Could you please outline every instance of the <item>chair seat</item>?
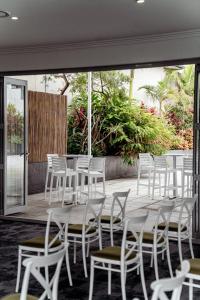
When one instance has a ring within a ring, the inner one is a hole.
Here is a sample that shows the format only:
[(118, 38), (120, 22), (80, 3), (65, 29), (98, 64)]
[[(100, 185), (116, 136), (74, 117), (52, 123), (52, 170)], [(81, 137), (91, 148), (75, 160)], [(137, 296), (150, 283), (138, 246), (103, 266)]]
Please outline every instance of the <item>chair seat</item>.
[[(80, 235), (82, 234), (83, 224), (69, 224), (68, 229), (68, 233), (71, 234), (80, 234)], [(91, 234), (96, 232), (96, 228), (95, 227), (91, 227), (87, 233), (87, 234)], [(87, 230), (89, 226), (90, 225), (86, 225), (85, 228), (86, 232)]]
[[(178, 232), (178, 223), (174, 222), (169, 222), (169, 226), (168, 231), (177, 232)], [(159, 231), (160, 230), (164, 230), (166, 225), (164, 222), (162, 224), (161, 222), (158, 226)], [(183, 226), (182, 230), (181, 230), (182, 232), (187, 230), (187, 226)]]
[[(16, 293), (15, 294), (11, 294), (3, 297), (3, 298), (0, 299), (2, 300), (20, 300), (20, 294)], [(26, 300), (38, 300), (38, 298), (34, 296), (30, 295), (27, 295)]]
[[(196, 274), (194, 275), (199, 275), (200, 277), (200, 260), (199, 258), (196, 258), (192, 259), (188, 259), (188, 260), (190, 264), (190, 268), (189, 273)], [(181, 270), (181, 266), (179, 265), (177, 269), (180, 270)]]
[[(150, 232), (144, 232), (143, 234), (143, 238), (142, 242), (148, 244), (153, 244), (154, 236), (154, 234)], [(135, 242), (136, 241), (135, 236), (131, 235), (127, 237), (127, 241)], [(163, 243), (165, 241), (163, 237), (161, 237), (159, 241), (159, 243)]]
[(96, 176), (103, 176), (103, 173), (99, 171), (92, 170), (88, 171), (89, 170), (83, 170), (81, 173), (84, 175), (89, 176), (87, 175)]
[[(109, 215), (102, 215), (101, 218), (101, 223), (108, 224), (110, 224), (111, 218), (111, 216)], [(121, 222), (121, 219), (118, 217), (114, 217), (113, 215), (113, 224), (116, 224)], [(93, 222), (96, 220), (93, 218), (88, 221)]]
[[(34, 238), (20, 242), (20, 245), (23, 246), (37, 248), (44, 248), (45, 246), (45, 237), (36, 237)], [(52, 246), (52, 248), (57, 247), (61, 245), (61, 241), (59, 240), (57, 240), (52, 244), (51, 248)], [(50, 237), (50, 242), (53, 238), (54, 237)]]
[[(117, 246), (112, 246), (114, 247), (107, 247), (101, 250), (96, 251), (91, 253), (92, 256), (95, 257), (109, 259), (119, 261), (121, 260), (121, 247)], [(130, 260), (136, 257), (137, 253), (133, 252), (128, 258), (128, 260)], [(126, 255), (129, 250), (127, 248), (126, 250)]]

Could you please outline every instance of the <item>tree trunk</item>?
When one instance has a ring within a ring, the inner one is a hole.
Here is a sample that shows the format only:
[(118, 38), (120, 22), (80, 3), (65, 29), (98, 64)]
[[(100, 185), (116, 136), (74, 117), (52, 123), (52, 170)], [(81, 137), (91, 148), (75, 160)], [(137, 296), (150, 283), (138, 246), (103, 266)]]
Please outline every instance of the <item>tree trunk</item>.
[(130, 70), (130, 74), (129, 89), (129, 101), (131, 102), (133, 99), (133, 87), (134, 77), (135, 73), (134, 75), (135, 70), (133, 69)]

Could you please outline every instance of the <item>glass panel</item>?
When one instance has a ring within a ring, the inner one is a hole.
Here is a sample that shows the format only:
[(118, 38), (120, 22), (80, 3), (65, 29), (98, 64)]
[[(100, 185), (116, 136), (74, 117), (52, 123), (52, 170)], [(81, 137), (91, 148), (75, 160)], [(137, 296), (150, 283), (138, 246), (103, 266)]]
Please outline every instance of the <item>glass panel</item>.
[(25, 90), (23, 86), (11, 84), (7, 83), (6, 88), (6, 97), (7, 95), (6, 103), (6, 116), (7, 120), (6, 137), (7, 144), (6, 155), (6, 194), (7, 194), (6, 201), (6, 209), (9, 209), (18, 206), (24, 205), (24, 174), (25, 170), (24, 143), (24, 95)]

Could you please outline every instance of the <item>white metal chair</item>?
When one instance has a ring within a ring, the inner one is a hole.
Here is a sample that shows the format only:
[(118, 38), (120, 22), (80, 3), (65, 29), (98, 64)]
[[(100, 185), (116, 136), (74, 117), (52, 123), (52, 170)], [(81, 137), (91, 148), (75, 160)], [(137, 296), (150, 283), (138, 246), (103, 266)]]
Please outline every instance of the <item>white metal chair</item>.
[[(183, 283), (188, 272), (189, 272), (190, 266), (189, 262), (187, 261), (183, 261), (181, 267), (181, 271), (178, 272), (176, 277), (174, 278), (168, 278), (155, 281), (151, 284), (151, 288), (153, 289), (153, 294), (151, 300), (179, 300), (181, 299), (181, 295)], [(168, 292), (172, 292), (170, 299), (167, 295)]]
[[(178, 241), (178, 246), (180, 262), (184, 261), (183, 260), (182, 249), (182, 241), (188, 239), (192, 258), (194, 258), (193, 248), (192, 243), (192, 214), (194, 206), (198, 198), (197, 194), (193, 196), (195, 197), (189, 198), (177, 199), (175, 202), (175, 206), (173, 214), (173, 218), (175, 219), (173, 222), (169, 222), (168, 234), (169, 240), (174, 240)], [(165, 227), (165, 223), (161, 223), (158, 225), (158, 229), (161, 230)]]
[(184, 197), (186, 192), (186, 196), (188, 197), (191, 197), (192, 195), (192, 189), (193, 171), (193, 158), (191, 157), (184, 157), (183, 160), (182, 177), (182, 197)]
[[(139, 153), (138, 167), (138, 171), (137, 188), (137, 196), (139, 193), (139, 187), (142, 186), (147, 186), (148, 188), (148, 196), (150, 196), (150, 192), (151, 182), (152, 173), (154, 166), (154, 162), (152, 157), (150, 153)], [(143, 174), (147, 174), (148, 176), (148, 183), (141, 183), (141, 175)]]
[[(200, 283), (196, 283), (200, 281), (200, 259), (198, 258), (193, 258), (188, 260), (190, 264), (190, 268), (189, 271), (186, 276), (185, 280), (183, 284), (187, 286), (189, 286), (189, 300), (193, 300), (193, 288), (197, 288), (200, 289)], [(177, 268), (180, 269), (180, 268), (181, 267)], [(197, 299), (196, 297), (195, 299)]]
[[(88, 182), (88, 187), (87, 194), (89, 195), (93, 193), (93, 192), (96, 193), (97, 189), (97, 181), (98, 179), (102, 179), (103, 189), (102, 194), (105, 195), (105, 158), (95, 157), (96, 158), (91, 158), (90, 161), (88, 170), (83, 170), (81, 173), (81, 194), (84, 193), (84, 187), (85, 179), (87, 176)], [(94, 184), (94, 192), (93, 189), (93, 182)]]
[[(173, 175), (177, 176), (177, 170), (169, 167), (167, 160), (165, 156), (154, 156), (154, 163), (153, 176), (152, 195), (152, 199), (154, 199), (155, 191), (157, 189), (159, 189), (159, 195), (161, 195), (162, 189), (163, 187), (164, 191), (164, 197), (166, 197), (166, 195), (167, 191), (172, 190), (178, 191), (178, 187), (176, 186), (170, 185), (170, 176)], [(158, 179), (158, 182), (155, 180)], [(162, 177), (163, 175), (163, 179)]]
[[(54, 253), (64, 248), (68, 244), (67, 239), (67, 234), (70, 212), (73, 206), (69, 206), (65, 208), (53, 208), (48, 210), (48, 217), (46, 229), (46, 232), (44, 236), (39, 236), (20, 242), (18, 250), (18, 265), (16, 287), (16, 292), (20, 291), (19, 290), (21, 271), (22, 259), (28, 257), (33, 257), (39, 255), (46, 255), (50, 253)], [(68, 252), (68, 248), (66, 248), (66, 264), (69, 280), (70, 285), (72, 285), (72, 282), (69, 261)], [(53, 224), (54, 235), (50, 235), (50, 227), (51, 229)], [(48, 270), (46, 268), (45, 272), (48, 280)], [(56, 223), (57, 227), (54, 227)], [(57, 233), (55, 232), (57, 228)]]
[[(77, 172), (73, 169), (67, 168), (67, 161), (65, 157), (52, 157), (52, 169), (50, 185), (50, 194), (49, 205), (50, 205), (52, 201), (53, 185), (53, 183), (55, 177), (58, 182), (58, 188), (57, 192), (58, 196), (58, 200), (60, 200), (60, 190), (61, 188), (62, 196), (62, 206), (64, 206), (65, 198), (66, 191), (69, 196), (75, 195), (77, 199), (77, 190), (75, 190), (72, 186), (72, 177), (73, 177), (77, 176)], [(68, 182), (68, 187), (66, 186), (67, 184)]]
[(128, 196), (130, 192), (130, 188), (128, 191), (124, 192), (117, 192), (113, 193), (113, 199), (111, 209), (111, 213), (110, 215), (106, 215), (102, 214), (101, 219), (101, 226), (103, 231), (108, 231), (110, 232), (111, 246), (114, 246), (113, 232), (121, 230), (123, 230), (124, 223), (125, 217), (126, 207)]
[[(120, 273), (121, 281), (122, 299), (126, 300), (126, 291), (125, 287), (126, 279), (126, 274), (131, 271), (140, 269), (140, 273), (143, 291), (145, 299), (146, 300), (148, 299), (147, 295), (144, 274), (143, 265), (142, 246), (143, 230), (147, 217), (147, 213), (146, 215), (138, 216), (127, 219), (125, 223), (122, 241), (121, 247), (117, 246), (113, 247), (107, 247), (95, 252), (91, 253), (91, 262), (90, 281), (89, 300), (92, 300), (94, 279), (94, 269), (99, 269), (108, 271), (108, 294), (111, 294), (111, 273), (116, 272)], [(126, 248), (127, 243), (126, 240), (128, 231), (131, 231), (134, 236), (135, 236), (136, 242), (134, 245), (129, 248)], [(135, 231), (139, 229), (139, 234)]]
[[(101, 228), (100, 219), (102, 212), (103, 206), (105, 201), (105, 197), (97, 199), (88, 199), (83, 217), (83, 221), (82, 224), (70, 224), (68, 228), (68, 239), (70, 243), (73, 243), (74, 247), (74, 263), (76, 263), (76, 244), (80, 244), (82, 248), (82, 254), (83, 262), (85, 277), (87, 278), (86, 252), (86, 245), (87, 247), (87, 257), (89, 254), (89, 248), (90, 244), (98, 240), (99, 242), (99, 246), (100, 250), (102, 247), (102, 243)], [(92, 214), (93, 220), (93, 221), (88, 222), (91, 216)]]
[[(146, 231), (143, 233), (142, 248), (143, 253), (151, 254), (151, 266), (153, 266), (153, 262), (154, 262), (154, 266), (155, 276), (157, 280), (159, 279), (158, 266), (158, 255), (162, 253), (162, 258), (164, 258), (164, 253), (168, 254), (167, 255), (167, 258), (170, 275), (171, 277), (173, 276), (171, 264), (169, 248), (168, 233), (168, 226), (173, 208), (174, 208), (174, 203), (170, 201), (166, 201), (166, 202), (162, 204), (158, 211), (156, 216), (155, 217), (155, 225), (153, 229), (153, 232), (146, 232)], [(135, 237), (136, 236), (128, 235), (127, 239), (127, 243), (131, 245), (135, 245), (136, 242)], [(158, 225), (160, 224), (161, 220), (165, 225), (165, 227), (161, 233), (158, 229)]]
[[(45, 256), (28, 258), (23, 261), (23, 265), (26, 267), (22, 287), (21, 294), (16, 294), (8, 295), (0, 299), (5, 300), (44, 300), (48, 295), (48, 299), (53, 300), (58, 300), (58, 284), (60, 272), (64, 256), (66, 252), (65, 248), (56, 253)], [(40, 286), (45, 290), (39, 298), (28, 294), (28, 289), (30, 274), (40, 283)], [(46, 269), (55, 265), (55, 271), (50, 281), (47, 281), (46, 279), (40, 271), (43, 267)]]
[(59, 157), (58, 154), (47, 154), (47, 170), (46, 174), (45, 187), (45, 200), (47, 200), (47, 192), (50, 191), (50, 185), (49, 185), (51, 177), (52, 171), (52, 157)]

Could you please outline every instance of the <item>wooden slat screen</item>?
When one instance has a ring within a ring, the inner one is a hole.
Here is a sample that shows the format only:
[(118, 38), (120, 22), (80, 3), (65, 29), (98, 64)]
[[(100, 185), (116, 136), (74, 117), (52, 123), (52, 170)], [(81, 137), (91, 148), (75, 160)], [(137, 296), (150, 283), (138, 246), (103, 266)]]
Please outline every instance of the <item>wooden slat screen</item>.
[(52, 94), (40, 92), (28, 91), (28, 110), (29, 126), (28, 130), (29, 162), (43, 162), (47, 160), (46, 153), (56, 153), (61, 154), (65, 153), (66, 149), (66, 122), (67, 100), (66, 96)]

